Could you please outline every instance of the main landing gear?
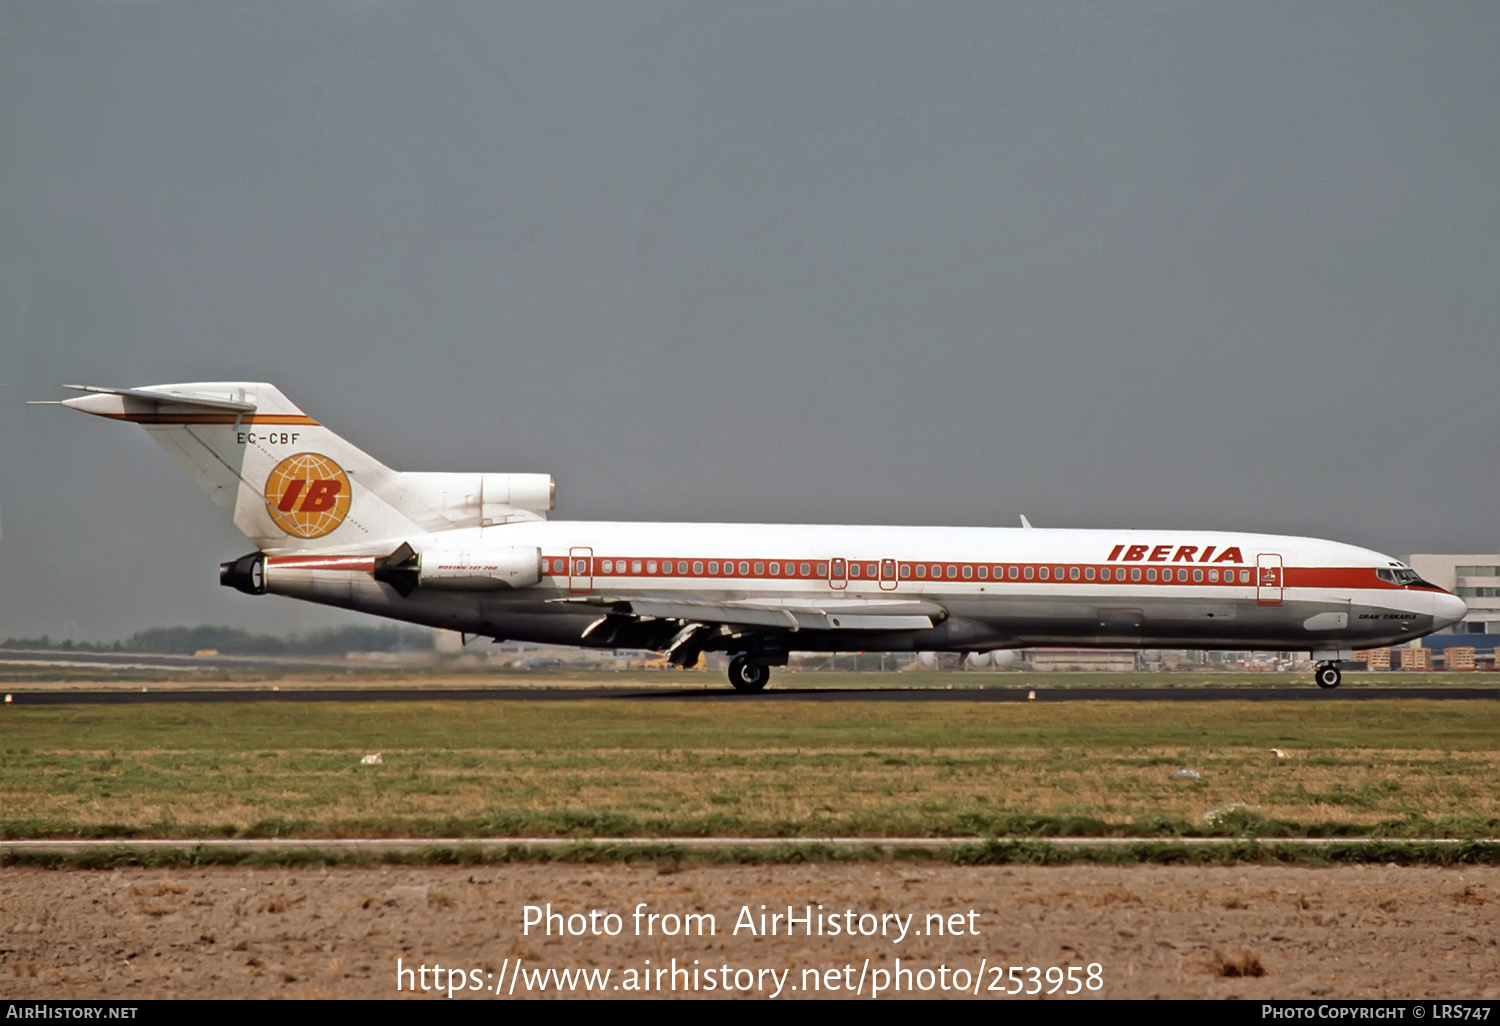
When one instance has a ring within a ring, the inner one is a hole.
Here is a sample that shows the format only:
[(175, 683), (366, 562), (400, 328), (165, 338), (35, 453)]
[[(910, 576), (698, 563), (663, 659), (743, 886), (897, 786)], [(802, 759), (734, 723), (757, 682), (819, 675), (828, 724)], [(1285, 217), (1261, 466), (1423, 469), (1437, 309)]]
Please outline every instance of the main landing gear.
[(1324, 662), (1317, 665), (1315, 673), (1315, 679), (1318, 686), (1323, 689), (1335, 689), (1341, 684), (1341, 672), (1337, 663)]
[(764, 664), (750, 661), (746, 656), (736, 656), (729, 664), (728, 675), (730, 682), (737, 691), (745, 693), (759, 692), (764, 689), (770, 677), (770, 667)]

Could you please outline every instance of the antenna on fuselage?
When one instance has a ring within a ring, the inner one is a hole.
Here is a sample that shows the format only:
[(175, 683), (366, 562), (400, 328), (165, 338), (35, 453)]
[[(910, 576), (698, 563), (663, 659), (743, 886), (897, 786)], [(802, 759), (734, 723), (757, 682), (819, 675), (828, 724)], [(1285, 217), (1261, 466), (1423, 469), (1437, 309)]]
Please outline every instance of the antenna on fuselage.
[(1027, 529), (1031, 529), (1033, 526), (1024, 514), (1020, 514), (1020, 518), (1021, 526)]

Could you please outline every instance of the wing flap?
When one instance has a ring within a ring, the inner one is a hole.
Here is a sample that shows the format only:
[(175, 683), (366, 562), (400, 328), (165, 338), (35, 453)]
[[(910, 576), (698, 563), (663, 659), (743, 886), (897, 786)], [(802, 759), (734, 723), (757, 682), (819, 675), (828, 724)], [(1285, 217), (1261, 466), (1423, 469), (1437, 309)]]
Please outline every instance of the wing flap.
[(946, 610), (938, 604), (924, 601), (832, 599), (827, 602), (810, 602), (805, 598), (786, 597), (717, 602), (691, 597), (661, 596), (641, 597), (588, 596), (574, 601), (611, 606), (616, 612), (641, 617), (761, 629), (854, 631), (869, 630), (928, 630), (947, 616)]
[(633, 599), (625, 601), (633, 615), (711, 623), (730, 623), (738, 625), (769, 627), (794, 630), (800, 627), (798, 620), (789, 617), (785, 611), (770, 609), (750, 609), (736, 610), (724, 605), (689, 602), (672, 602)]

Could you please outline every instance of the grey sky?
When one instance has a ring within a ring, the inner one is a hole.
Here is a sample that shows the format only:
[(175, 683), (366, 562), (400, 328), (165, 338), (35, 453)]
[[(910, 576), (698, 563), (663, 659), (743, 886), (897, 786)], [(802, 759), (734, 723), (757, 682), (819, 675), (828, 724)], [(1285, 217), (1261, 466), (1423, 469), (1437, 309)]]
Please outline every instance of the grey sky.
[(281, 630), (361, 618), (219, 589), (216, 565), (250, 546), (141, 430), (22, 402), (62, 396), (60, 382), (126, 385), (217, 378), (271, 380), (322, 422), (398, 469), (551, 471), (559, 481), (557, 518), (1015, 524), (1018, 512), (1054, 526), (1240, 528), (1333, 537), (1395, 553), (1496, 548), (1494, 377), (1500, 341), (1500, 8), (1492, 3), (447, 3), (89, 3), (0, 0), (0, 555), (0, 632), (106, 639), (174, 621)]

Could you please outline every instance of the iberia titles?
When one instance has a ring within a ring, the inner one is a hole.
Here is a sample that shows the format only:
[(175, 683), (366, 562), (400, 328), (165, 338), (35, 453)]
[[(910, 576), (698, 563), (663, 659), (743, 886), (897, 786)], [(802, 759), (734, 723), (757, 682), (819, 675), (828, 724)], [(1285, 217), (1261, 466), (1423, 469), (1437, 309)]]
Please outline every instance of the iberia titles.
[(1175, 547), (1169, 544), (1153, 546), (1117, 544), (1110, 553), (1106, 561), (1140, 562), (1201, 563), (1229, 563), (1242, 564), (1244, 560), (1240, 548), (1235, 546), (1225, 548), (1214, 555), (1218, 547), (1214, 545), (1202, 546), (1190, 545), (1179, 545)]

